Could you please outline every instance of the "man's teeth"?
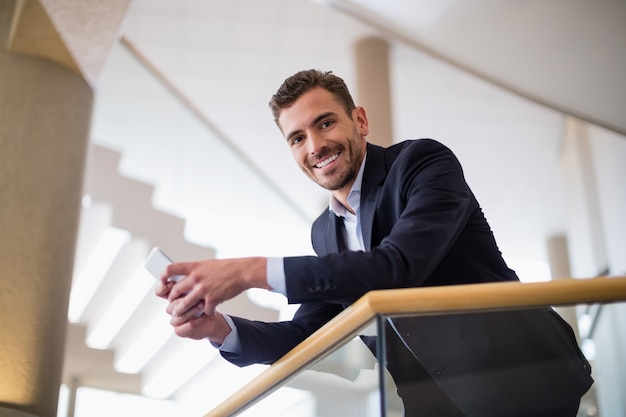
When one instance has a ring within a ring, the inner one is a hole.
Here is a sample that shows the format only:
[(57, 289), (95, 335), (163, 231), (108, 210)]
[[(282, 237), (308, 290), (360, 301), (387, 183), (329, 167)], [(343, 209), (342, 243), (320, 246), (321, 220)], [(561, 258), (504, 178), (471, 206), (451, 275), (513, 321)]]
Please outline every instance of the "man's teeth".
[(317, 168), (321, 168), (327, 165), (332, 162), (338, 158), (339, 154), (336, 154), (322, 161), (315, 165)]

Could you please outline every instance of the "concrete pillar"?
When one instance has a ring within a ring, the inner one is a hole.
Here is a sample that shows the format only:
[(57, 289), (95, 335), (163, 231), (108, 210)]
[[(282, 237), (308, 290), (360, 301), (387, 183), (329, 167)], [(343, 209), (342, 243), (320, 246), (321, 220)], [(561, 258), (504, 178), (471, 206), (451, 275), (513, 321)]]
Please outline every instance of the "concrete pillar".
[[(564, 277), (589, 278), (606, 272), (608, 265), (605, 231), (597, 177), (598, 171), (593, 158), (589, 124), (566, 115), (561, 162), (561, 168), (567, 211), (567, 236), (550, 241), (549, 250), (551, 266), (565, 265), (565, 258), (569, 259), (568, 263), (571, 272), (562, 267), (552, 274)], [(617, 396), (605, 387), (616, 387), (623, 386), (603, 369), (619, 369), (619, 362), (608, 352), (612, 352), (614, 346), (619, 345), (619, 338), (611, 334), (607, 337), (601, 336), (597, 330), (593, 337), (598, 355), (592, 362), (593, 375), (596, 382), (592, 388), (582, 399), (580, 410), (600, 410), (600, 415), (618, 415), (610, 412), (606, 414), (607, 404), (612, 402)], [(573, 324), (572, 310), (559, 310), (566, 320)], [(605, 320), (611, 309), (611, 305), (604, 305), (600, 325)], [(578, 338), (578, 328), (574, 327)]]
[(85, 158), (89, 136), (93, 99), (92, 88), (111, 48), (117, 38), (120, 25), (130, 0), (95, 1), (41, 0), (2, 0), (0, 4), (0, 365), (0, 416), (56, 416), (64, 350), (68, 305), (79, 216)]
[[(556, 235), (549, 238), (547, 242), (547, 248), (549, 263), (551, 274), (553, 280), (566, 279), (571, 279), (571, 272), (568, 251), (567, 240), (564, 235)], [(577, 339), (580, 345), (580, 337), (578, 329), (578, 320), (575, 306), (569, 307), (561, 307), (557, 308), (559, 313), (572, 327), (575, 333)]]
[(79, 215), (85, 156), (93, 98), (92, 91), (83, 78), (48, 61), (0, 50), (0, 296), (0, 334), (0, 402), (6, 407), (28, 412), (38, 416), (55, 416), (61, 375), (69, 294), (73, 268), (73, 260)]
[(370, 124), (370, 132), (368, 136), (368, 141), (385, 147), (394, 143), (393, 136), (391, 110), (390, 76), (389, 71), (389, 44), (383, 39), (371, 37), (358, 41), (355, 46), (355, 52), (357, 76), (357, 85), (356, 104), (364, 107)]
[(564, 143), (561, 161), (561, 168), (565, 193), (567, 212), (567, 238), (569, 249), (569, 256), (572, 275), (576, 277), (594, 277), (607, 269), (608, 263), (604, 230), (596, 177), (596, 171), (593, 161), (588, 126), (580, 120), (567, 116), (565, 122)]

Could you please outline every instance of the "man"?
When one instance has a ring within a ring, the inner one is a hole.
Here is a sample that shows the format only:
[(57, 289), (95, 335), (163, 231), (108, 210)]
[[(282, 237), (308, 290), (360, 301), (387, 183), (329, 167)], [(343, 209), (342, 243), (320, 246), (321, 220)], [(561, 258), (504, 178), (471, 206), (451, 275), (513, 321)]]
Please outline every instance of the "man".
[[(460, 164), (448, 148), (430, 139), (406, 141), (385, 149), (365, 142), (370, 129), (364, 108), (355, 106), (344, 81), (330, 73), (311, 70), (297, 73), (285, 81), (269, 103), (277, 124), (303, 173), (331, 192), (330, 205), (312, 225), (312, 244), (318, 256), (267, 258), (214, 259), (170, 265), (155, 292), (167, 300), (172, 323), (178, 336), (210, 340), (229, 361), (241, 366), (256, 363), (273, 363), (369, 290), (519, 280), (502, 258), (479, 205), (465, 181)], [(389, 321), (386, 341), (387, 365), (397, 385), (407, 416), (525, 417), (575, 417), (581, 397), (592, 384), (589, 366), (577, 347), (570, 328), (550, 309), (528, 311), (474, 314), (420, 318), (397, 318)], [(289, 302), (302, 304), (291, 321), (268, 324), (220, 314), (215, 307), (249, 288), (263, 288), (287, 295)], [(177, 284), (168, 280), (174, 274), (187, 276)], [(372, 340), (364, 340), (373, 351)]]

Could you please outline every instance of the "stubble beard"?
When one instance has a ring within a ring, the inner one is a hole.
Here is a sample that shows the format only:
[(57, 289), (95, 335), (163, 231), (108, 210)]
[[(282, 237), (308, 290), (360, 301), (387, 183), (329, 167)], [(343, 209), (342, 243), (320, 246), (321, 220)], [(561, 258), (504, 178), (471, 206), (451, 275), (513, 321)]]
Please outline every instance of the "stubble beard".
[(326, 153), (325, 157), (329, 156), (341, 151), (342, 153), (347, 151), (348, 149), (349, 153), (348, 159), (346, 160), (347, 166), (340, 166), (335, 168), (322, 177), (315, 176), (315, 169), (310, 163), (311, 169), (307, 174), (312, 180), (323, 188), (330, 191), (334, 191), (343, 188), (355, 178), (359, 170), (363, 155), (360, 145), (356, 146), (357, 141), (353, 141), (348, 148), (343, 147), (334, 149)]

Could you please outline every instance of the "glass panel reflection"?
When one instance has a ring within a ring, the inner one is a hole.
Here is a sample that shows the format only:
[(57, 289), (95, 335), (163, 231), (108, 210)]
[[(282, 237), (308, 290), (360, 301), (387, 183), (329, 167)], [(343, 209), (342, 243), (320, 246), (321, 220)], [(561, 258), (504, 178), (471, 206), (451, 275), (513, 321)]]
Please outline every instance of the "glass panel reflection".
[[(384, 405), (380, 415), (480, 417), (529, 416), (600, 416), (605, 417), (626, 415), (626, 405), (622, 395), (626, 390), (624, 361), (618, 353), (626, 338), (626, 326), (617, 320), (626, 313), (626, 303), (571, 307), (556, 310), (550, 309), (426, 316), (379, 317), (385, 328), (380, 332), (384, 341), (382, 360), (393, 376), (385, 372), (381, 393)], [(572, 310), (578, 318), (592, 313), (591, 325), (579, 332), (578, 320), (570, 327), (561, 317), (571, 317)], [(400, 412), (398, 406), (397, 393), (401, 397)]]
[(306, 369), (300, 372), (279, 389), (241, 413), (240, 416), (267, 416), (330, 417), (372, 417), (380, 415), (380, 402), (378, 370), (377, 360), (362, 341), (357, 337)]

